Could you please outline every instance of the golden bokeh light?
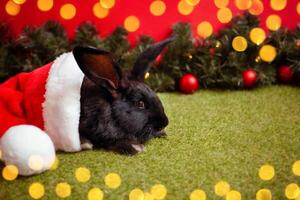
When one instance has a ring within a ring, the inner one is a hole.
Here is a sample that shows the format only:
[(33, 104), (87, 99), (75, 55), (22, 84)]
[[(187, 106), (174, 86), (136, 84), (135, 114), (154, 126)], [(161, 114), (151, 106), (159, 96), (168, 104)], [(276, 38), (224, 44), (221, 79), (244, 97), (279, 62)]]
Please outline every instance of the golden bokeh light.
[(55, 191), (57, 196), (61, 198), (65, 198), (70, 196), (71, 194), (71, 187), (68, 183), (64, 182), (60, 182), (62, 183), (58, 183), (56, 186)]
[(192, 6), (197, 6), (195, 5), (199, 4), (200, 0), (185, 0), (188, 4)]
[(242, 52), (246, 50), (248, 45), (247, 42), (247, 41), (244, 37), (240, 36), (236, 36), (232, 41), (232, 45), (233, 49), (239, 52)]
[(127, 31), (131, 32), (135, 32), (140, 27), (140, 23), (139, 19), (135, 16), (129, 16), (125, 19), (124, 23), (124, 27)]
[(180, 0), (178, 3), (177, 8), (180, 14), (184, 15), (188, 15), (193, 12), (194, 7), (189, 4), (184, 0)]
[(298, 14), (300, 15), (300, 1), (297, 5), (296, 9)]
[(300, 195), (300, 191), (299, 186), (295, 183), (290, 183), (292, 184), (287, 185), (285, 189), (285, 196), (289, 199), (295, 199)]
[(299, 176), (300, 176), (300, 160), (296, 161), (295, 161), (292, 166), (292, 170), (294, 174), (294, 175)]
[(150, 77), (150, 73), (148, 72), (147, 72), (144, 77), (144, 79), (148, 79)]
[(232, 17), (232, 13), (230, 9), (228, 8), (220, 8), (217, 13), (217, 17), (220, 22), (223, 23), (227, 23), (231, 21)]
[(8, 14), (12, 16), (14, 16), (18, 15), (21, 9), (20, 5), (13, 2), (13, 1), (10, 0), (6, 3), (5, 8), (5, 9), (7, 13)]
[(114, 7), (115, 3), (115, 0), (101, 0), (99, 1), (102, 7), (108, 9), (112, 9), (110, 8)]
[(213, 28), (210, 22), (206, 21), (201, 22), (200, 24), (198, 24), (197, 28), (197, 32), (199, 36), (205, 39), (206, 38), (210, 36), (211, 36), (211, 35), (213, 32)]
[(102, 7), (100, 3), (98, 2), (96, 2), (93, 7), (93, 12), (95, 16), (101, 19), (102, 19), (108, 16), (109, 12), (109, 9)]
[(264, 42), (264, 41), (266, 37), (265, 31), (261, 28), (255, 27), (257, 28), (253, 28), (250, 32), (250, 37), (251, 41), (257, 45), (259, 45)]
[(197, 189), (195, 190), (190, 194), (189, 199), (192, 200), (206, 200), (206, 194), (203, 190)]
[(242, 10), (246, 10), (250, 8), (251, 8), (252, 4), (252, 0), (235, 0), (235, 4), (238, 9)]
[(121, 178), (119, 174), (115, 173), (109, 173), (109, 174), (105, 176), (105, 184), (110, 188), (114, 189), (118, 188), (121, 184)]
[(93, 188), (88, 191), (88, 196), (87, 194), (88, 200), (103, 200), (104, 194), (102, 190), (99, 188), (95, 187)]
[(31, 155), (28, 160), (28, 164), (29, 168), (35, 171), (38, 171), (42, 169), (44, 165), (44, 163), (43, 158), (39, 155)]
[(144, 193), (144, 200), (155, 200), (152, 194), (148, 192)]
[(58, 168), (59, 162), (58, 158), (56, 156), (55, 159), (50, 168), (50, 170), (56, 170)]
[(8, 165), (4, 167), (2, 171), (2, 175), (4, 179), (8, 181), (12, 181), (16, 179), (18, 175), (19, 172), (17, 167), (14, 165)]
[(90, 170), (84, 167), (80, 167), (76, 169), (75, 172), (75, 178), (76, 178), (78, 182), (80, 182), (84, 183), (90, 180), (91, 175)]
[(69, 20), (75, 17), (76, 13), (76, 8), (73, 4), (67, 3), (69, 4), (64, 4), (60, 9), (60, 16), (64, 19)]
[(165, 186), (161, 184), (157, 184), (153, 186), (152, 187), (150, 192), (155, 199), (160, 200), (164, 199), (165, 198), (167, 194), (167, 190)]
[(248, 11), (249, 11), (250, 14), (255, 15), (260, 15), (264, 10), (264, 4), (260, 1), (262, 0), (253, 0), (252, 2), (252, 6), (250, 7)]
[(129, 200), (144, 200), (144, 196), (145, 196), (143, 191), (141, 189), (137, 188), (133, 189), (129, 194)]
[(226, 195), (226, 200), (241, 200), (242, 198), (241, 197), (241, 193), (235, 190), (233, 190), (229, 191)]
[(28, 192), (31, 197), (31, 198), (35, 199), (39, 199), (43, 197), (45, 193), (45, 190), (43, 184), (42, 184), (38, 182), (34, 182), (36, 183), (32, 183), (29, 187)]
[(272, 198), (272, 194), (270, 190), (268, 189), (259, 189), (261, 190), (257, 191), (256, 196), (256, 200), (271, 200)]
[(227, 7), (229, 3), (229, 0), (214, 0), (214, 3), (216, 7), (221, 8)]
[(37, 5), (39, 9), (40, 10), (45, 12), (46, 11), (50, 11), (48, 10), (52, 9), (54, 3), (53, 0), (38, 0), (37, 3)]
[(150, 12), (155, 16), (160, 16), (164, 14), (166, 10), (166, 5), (163, 1), (159, 0), (157, 0), (153, 1), (150, 5)]
[(274, 10), (278, 11), (282, 10), (286, 7), (287, 3), (287, 0), (271, 0), (270, 3), (271, 8)]
[[(274, 47), (270, 45), (264, 45), (260, 50), (259, 54), (262, 60), (268, 62), (270, 62), (274, 60), (275, 56), (274, 55), (274, 51), (276, 56), (276, 51)], [(261, 179), (267, 181), (265, 180), (270, 180), (274, 177), (275, 173), (275, 170), (273, 166), (267, 164), (260, 167), (259, 172), (258, 174)]]
[(214, 189), (214, 191), (217, 196), (221, 196), (221, 197), (226, 195), (230, 190), (230, 186), (228, 182), (224, 181), (219, 181), (219, 182), (215, 184)]
[(266, 25), (269, 30), (274, 31), (278, 30), (281, 26), (281, 19), (278, 15), (272, 14), (274, 15), (269, 15), (266, 20)]
[(20, 4), (20, 5), (25, 3), (27, 1), (25, 0), (13, 0), (14, 3), (19, 4)]

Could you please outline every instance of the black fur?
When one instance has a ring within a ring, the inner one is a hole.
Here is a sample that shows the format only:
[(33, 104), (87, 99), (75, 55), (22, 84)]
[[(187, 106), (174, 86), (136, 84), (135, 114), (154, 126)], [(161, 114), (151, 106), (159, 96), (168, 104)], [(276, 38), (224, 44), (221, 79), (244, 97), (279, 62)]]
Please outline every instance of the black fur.
[[(89, 67), (88, 65), (95, 65), (94, 61), (86, 60), (91, 58), (83, 54), (103, 55), (102, 51), (86, 51), (87, 48), (80, 48), (74, 49), (74, 55), (77, 62), (86, 76), (83, 81), (81, 88), (81, 112), (79, 130), (81, 137), (88, 139), (96, 148), (104, 148), (110, 150), (116, 151), (120, 153), (133, 155), (139, 152), (133, 145), (143, 145), (150, 139), (154, 137), (165, 136), (163, 129), (168, 125), (168, 120), (161, 102), (155, 93), (141, 79), (150, 67), (146, 66), (158, 55), (165, 45), (171, 41), (170, 39), (168, 42), (164, 41), (155, 45), (156, 48), (151, 47), (145, 51), (139, 59), (143, 59), (143, 65), (139, 71), (136, 64), (132, 72), (121, 72), (117, 64), (111, 59), (110, 55), (105, 52), (104, 54), (108, 56), (105, 61), (109, 60), (113, 63), (102, 66), (96, 66), (103, 68), (114, 68), (112, 69), (94, 70), (95, 66)], [(145, 55), (152, 57), (146, 63), (145, 61)], [(136, 63), (141, 62), (137, 59)], [(110, 74), (107, 74), (108, 70)]]

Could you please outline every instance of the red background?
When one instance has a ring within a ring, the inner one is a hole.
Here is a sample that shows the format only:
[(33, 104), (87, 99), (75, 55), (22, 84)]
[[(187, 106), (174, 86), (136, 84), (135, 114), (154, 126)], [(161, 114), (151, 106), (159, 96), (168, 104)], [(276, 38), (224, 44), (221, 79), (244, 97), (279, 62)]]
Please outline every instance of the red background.
[[(49, 19), (59, 21), (65, 26), (69, 36), (72, 38), (74, 34), (74, 29), (82, 22), (87, 20), (93, 22), (97, 27), (101, 36), (106, 36), (112, 32), (116, 26), (123, 26), (123, 23), (126, 17), (130, 15), (134, 15), (140, 19), (140, 26), (138, 30), (129, 34), (130, 41), (134, 43), (138, 35), (145, 34), (152, 36), (157, 40), (159, 40), (165, 37), (170, 33), (171, 27), (174, 23), (181, 21), (191, 23), (195, 34), (197, 25), (203, 21), (209, 21), (213, 26), (215, 31), (225, 26), (219, 22), (217, 18), (217, 12), (218, 8), (215, 5), (213, 0), (201, 0), (190, 15), (184, 16), (179, 13), (177, 8), (178, 0), (163, 0), (166, 5), (166, 12), (161, 16), (153, 16), (148, 9), (152, 1), (150, 0), (116, 0), (116, 4), (110, 11), (109, 15), (105, 19), (100, 19), (94, 16), (92, 9), (94, 4), (100, 0), (54, 0), (54, 5), (52, 9), (46, 12), (40, 11), (37, 6), (37, 0), (28, 0), (21, 6), (21, 10), (19, 14), (15, 16), (8, 15), (5, 10), (5, 5), (8, 0), (0, 0), (0, 6), (1, 10), (0, 15), (0, 20), (10, 23), (15, 35), (18, 34), (25, 25), (37, 25), (39, 26)], [(266, 28), (265, 23), (267, 17), (271, 14), (276, 14), (280, 16), (282, 20), (282, 25), (291, 29), (295, 28), (300, 21), (300, 17), (296, 10), (296, 7), (300, 0), (289, 0), (285, 9), (278, 11), (273, 10), (270, 6), (270, 0), (262, 0), (264, 6), (264, 10), (260, 17), (262, 27)], [(66, 20), (61, 17), (59, 13), (61, 6), (66, 3), (72, 3), (76, 8), (76, 14), (74, 18), (70, 20)], [(244, 13), (242, 11), (237, 9), (234, 0), (230, 0), (228, 8), (230, 8), (234, 16)]]

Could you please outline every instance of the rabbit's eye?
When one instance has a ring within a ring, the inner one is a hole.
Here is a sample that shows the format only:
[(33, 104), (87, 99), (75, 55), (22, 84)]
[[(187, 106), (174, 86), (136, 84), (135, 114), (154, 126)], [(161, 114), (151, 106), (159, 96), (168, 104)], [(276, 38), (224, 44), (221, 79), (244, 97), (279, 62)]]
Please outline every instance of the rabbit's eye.
[(144, 102), (140, 100), (141, 101), (137, 101), (136, 104), (137, 107), (143, 109), (145, 108), (145, 103)]

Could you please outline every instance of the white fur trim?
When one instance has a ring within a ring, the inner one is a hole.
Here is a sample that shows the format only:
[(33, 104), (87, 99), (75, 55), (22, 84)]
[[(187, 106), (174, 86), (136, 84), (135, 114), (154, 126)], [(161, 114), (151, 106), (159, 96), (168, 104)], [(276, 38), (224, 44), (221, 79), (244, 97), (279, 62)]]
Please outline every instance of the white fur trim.
[[(1, 138), (0, 143), (2, 154), (2, 158), (6, 165), (15, 165), (18, 169), (20, 175), (29, 175), (36, 174), (40, 173), (49, 169), (55, 160), (55, 149), (53, 144), (49, 136), (45, 132), (38, 128), (34, 126), (28, 125), (20, 125), (9, 128), (6, 132)], [(41, 163), (39, 163), (39, 167), (35, 168), (30, 165), (30, 160), (35, 157), (40, 158)]]
[(55, 60), (51, 67), (46, 85), (45, 101), (43, 104), (43, 113), (45, 128), (46, 131), (54, 143), (56, 149), (70, 152), (79, 151), (81, 150), (79, 133), (80, 105), (80, 96), (81, 86), (84, 75), (77, 64), (72, 52), (61, 55)]

